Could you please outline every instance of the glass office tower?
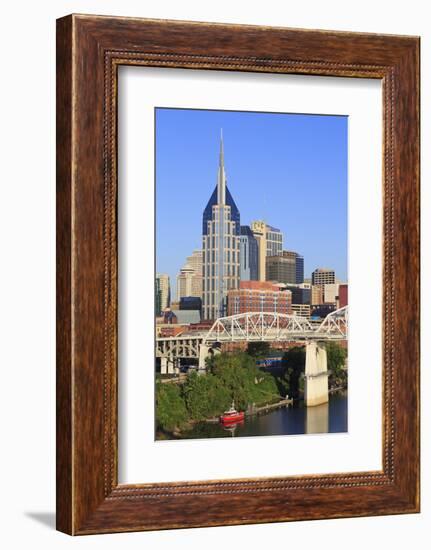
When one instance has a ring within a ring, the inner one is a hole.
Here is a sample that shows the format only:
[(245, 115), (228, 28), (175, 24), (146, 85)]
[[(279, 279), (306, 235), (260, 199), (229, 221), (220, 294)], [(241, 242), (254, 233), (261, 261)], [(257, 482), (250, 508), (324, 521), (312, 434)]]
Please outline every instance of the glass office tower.
[(202, 238), (202, 248), (203, 252), (202, 259), (203, 270), (202, 299), (203, 319), (216, 319), (225, 315), (227, 310), (227, 291), (238, 288), (240, 277), (240, 213), (227, 186), (224, 162), (223, 137), (221, 137), (217, 185), (213, 192), (203, 213)]
[(258, 242), (249, 226), (241, 226), (240, 233), (240, 280), (259, 280), (258, 273)]

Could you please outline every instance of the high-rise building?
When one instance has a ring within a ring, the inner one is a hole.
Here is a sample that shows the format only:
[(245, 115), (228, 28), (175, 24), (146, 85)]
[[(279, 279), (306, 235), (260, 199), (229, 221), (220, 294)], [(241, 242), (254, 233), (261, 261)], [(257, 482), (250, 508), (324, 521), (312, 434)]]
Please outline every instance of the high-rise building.
[(310, 305), (311, 301), (311, 288), (303, 288), (299, 285), (287, 285), (286, 288), (291, 291), (292, 295), (292, 304), (296, 304), (298, 305), (302, 304), (306, 304)]
[(258, 280), (258, 243), (250, 227), (248, 226), (241, 226), (240, 231), (240, 280)]
[(170, 306), (171, 295), (170, 288), (170, 280), (169, 275), (161, 273), (156, 273), (156, 290), (158, 285), (159, 290), (160, 294), (160, 311), (162, 311)]
[(251, 223), (251, 228), (258, 245), (258, 281), (266, 281), (266, 226), (265, 222), (261, 221), (255, 221)]
[(254, 281), (241, 281), (238, 289), (228, 291), (228, 315), (233, 315), (243, 313), (252, 313), (263, 312), (291, 314), (291, 305), (292, 301), (291, 292), (287, 290), (282, 291), (275, 285), (268, 282)]
[(179, 300), (183, 297), (190, 296), (201, 298), (202, 296), (202, 250), (194, 250), (191, 256), (186, 257), (186, 263), (180, 271), (177, 277), (177, 300)]
[(297, 284), (302, 284), (304, 281), (304, 260), (303, 256), (294, 251), (286, 250), (281, 251), (281, 255), (295, 262), (295, 281), (291, 281)]
[(319, 285), (312, 285), (311, 288), (311, 296), (310, 301), (311, 305), (318, 305), (323, 303), (323, 286)]
[(156, 277), (155, 282), (155, 314), (157, 317), (161, 315), (161, 294), (160, 283), (160, 279)]
[(282, 232), (278, 229), (268, 225), (266, 225), (266, 256), (272, 256), (281, 255), (283, 248), (283, 236)]
[(312, 273), (312, 285), (316, 285), (335, 284), (335, 272), (333, 269), (321, 268), (316, 268)]
[(251, 222), (251, 229), (258, 243), (258, 276), (260, 281), (264, 281), (268, 279), (266, 276), (266, 256), (274, 256), (281, 255), (283, 248), (283, 233), (278, 229), (268, 225), (261, 220)]
[(202, 298), (202, 250), (194, 250), (191, 256), (187, 257), (186, 262), (194, 271), (192, 283), (192, 292), (191, 296)]
[(203, 313), (203, 319), (215, 319), (222, 316), (226, 313), (227, 292), (231, 289), (238, 289), (240, 277), (240, 213), (227, 186), (224, 159), (223, 140), (221, 138), (217, 184), (203, 213), (203, 224), (202, 231), (203, 253), (202, 257), (203, 271), (202, 291)]
[(298, 254), (296, 256), (296, 284), (300, 284), (304, 283), (304, 258), (302, 255)]
[(193, 268), (188, 264), (186, 263), (181, 269), (179, 274), (177, 276), (177, 301), (186, 296), (193, 296), (192, 291), (195, 272)]
[(283, 255), (275, 256), (266, 256), (266, 280), (276, 282), (287, 284), (296, 284), (296, 254), (288, 251), (283, 251)]
[(323, 287), (323, 295), (324, 303), (336, 303), (338, 299), (339, 285), (340, 284), (334, 283), (332, 284), (325, 284)]

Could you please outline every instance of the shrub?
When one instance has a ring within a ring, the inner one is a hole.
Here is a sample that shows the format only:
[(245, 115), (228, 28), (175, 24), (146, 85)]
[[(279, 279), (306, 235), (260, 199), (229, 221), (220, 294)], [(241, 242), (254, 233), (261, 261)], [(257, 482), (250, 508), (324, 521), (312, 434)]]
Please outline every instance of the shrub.
[(174, 384), (168, 384), (156, 383), (156, 419), (158, 427), (167, 431), (173, 431), (184, 426), (187, 420), (187, 412), (185, 404), (181, 394), (180, 388)]
[(273, 377), (269, 374), (263, 372), (256, 367), (255, 361), (250, 355), (240, 352), (235, 353), (222, 353), (214, 357), (212, 365), (212, 371), (226, 389), (227, 389), (237, 408), (241, 410), (245, 410), (249, 404), (255, 403), (257, 405), (270, 402), (280, 398), (276, 383)]
[(270, 350), (270, 342), (260, 341), (262, 342), (249, 342), (247, 348), (247, 354), (255, 358), (265, 358), (269, 354)]
[(300, 346), (289, 349), (283, 356), (282, 361), (282, 365), (284, 369), (284, 380), (287, 382), (291, 395), (298, 395), (299, 391), (303, 391), (303, 376), (305, 369), (305, 348)]
[(210, 417), (219, 415), (229, 406), (231, 399), (229, 392), (215, 375), (208, 373), (204, 375), (200, 375), (193, 371), (188, 377), (183, 387), (183, 393), (187, 409), (190, 417), (196, 420), (201, 420)]
[(347, 380), (347, 371), (343, 368), (345, 364), (347, 356), (347, 350), (335, 342), (326, 342), (327, 360), (327, 366), (330, 373), (330, 382), (334, 385), (342, 385), (346, 384)]

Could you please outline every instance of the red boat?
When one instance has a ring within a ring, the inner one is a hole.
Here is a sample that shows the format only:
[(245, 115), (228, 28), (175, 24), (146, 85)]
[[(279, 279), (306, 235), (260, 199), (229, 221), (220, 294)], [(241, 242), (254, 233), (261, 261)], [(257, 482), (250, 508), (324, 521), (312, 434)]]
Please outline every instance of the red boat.
[(232, 405), (229, 410), (224, 412), (220, 417), (220, 422), (225, 425), (234, 423), (241, 422), (244, 420), (245, 415), (243, 411), (239, 412), (235, 409), (234, 402), (232, 402)]

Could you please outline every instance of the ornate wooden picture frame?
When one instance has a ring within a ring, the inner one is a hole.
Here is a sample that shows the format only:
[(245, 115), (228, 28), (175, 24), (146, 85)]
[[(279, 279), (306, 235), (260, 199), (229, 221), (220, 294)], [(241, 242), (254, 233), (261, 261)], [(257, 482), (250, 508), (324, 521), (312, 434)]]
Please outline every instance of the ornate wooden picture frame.
[[(57, 20), (57, 528), (68, 534), (81, 534), (284, 521), (419, 512), (419, 38), (415, 37), (124, 18), (72, 15)], [(117, 71), (120, 65), (182, 68), (381, 79), (383, 87), (383, 231), (383, 410), (382, 471), (251, 479), (213, 480), (207, 482), (159, 483), (128, 485), (118, 484), (117, 389)]]

